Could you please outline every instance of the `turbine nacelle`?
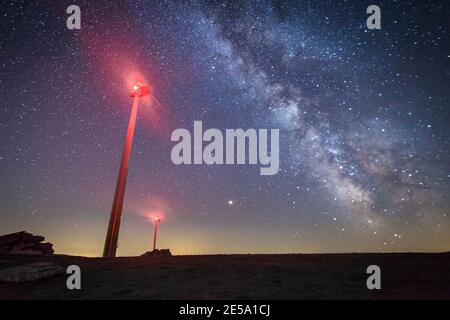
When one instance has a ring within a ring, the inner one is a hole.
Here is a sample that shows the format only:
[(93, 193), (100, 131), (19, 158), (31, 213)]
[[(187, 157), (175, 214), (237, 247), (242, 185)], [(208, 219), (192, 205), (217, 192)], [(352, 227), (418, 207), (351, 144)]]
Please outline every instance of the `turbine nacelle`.
[(149, 86), (145, 83), (141, 81), (136, 81), (136, 82), (133, 86), (132, 91), (130, 95), (131, 97), (135, 97), (136, 96), (141, 97), (149, 95), (151, 91)]

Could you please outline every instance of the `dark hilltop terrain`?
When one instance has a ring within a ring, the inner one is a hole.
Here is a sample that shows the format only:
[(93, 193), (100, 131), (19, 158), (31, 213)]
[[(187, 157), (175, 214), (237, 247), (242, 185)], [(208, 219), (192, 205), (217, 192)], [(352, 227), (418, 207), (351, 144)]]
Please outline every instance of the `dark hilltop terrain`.
[[(59, 273), (51, 277), (32, 281), (10, 282), (0, 282), (0, 299), (450, 299), (450, 253), (386, 253), (382, 254), (288, 254), (266, 255), (219, 255), (185, 256), (122, 257), (113, 259), (93, 258), (59, 255), (41, 256), (9, 255), (0, 256), (0, 271), (19, 266), (45, 262), (62, 267)], [(381, 290), (368, 290), (366, 286), (366, 268), (373, 263), (381, 267)], [(68, 290), (66, 286), (67, 275), (65, 271), (68, 266), (76, 264), (81, 268), (82, 290)]]

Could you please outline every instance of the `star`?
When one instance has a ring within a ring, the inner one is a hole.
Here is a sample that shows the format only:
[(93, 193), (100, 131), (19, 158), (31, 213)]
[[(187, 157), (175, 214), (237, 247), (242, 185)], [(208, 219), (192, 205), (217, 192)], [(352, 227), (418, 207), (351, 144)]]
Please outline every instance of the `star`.
[[(83, 18), (81, 30), (69, 31), (64, 24), (65, 11), (51, 3), (34, 1), (24, 11), (22, 1), (12, 1), (2, 13), (0, 45), (8, 54), (2, 60), (0, 122), (0, 157), (2, 168), (0, 191), (0, 234), (30, 229), (52, 239), (61, 253), (98, 255), (106, 227), (102, 222), (109, 216), (130, 110), (129, 83), (137, 73), (150, 84), (156, 100), (140, 104), (129, 167), (122, 222), (130, 234), (121, 236), (119, 255), (139, 255), (139, 244), (148, 243), (148, 230), (142, 227), (147, 211), (163, 210), (165, 223), (162, 229), (177, 255), (204, 250), (183, 245), (192, 241), (187, 230), (195, 230), (199, 238), (208, 242), (208, 252), (228, 253), (230, 241), (245, 237), (250, 239), (241, 249), (257, 253), (273, 247), (281, 251), (301, 252), (305, 248), (285, 240), (284, 235), (298, 233), (319, 252), (383, 251), (406, 250), (449, 251), (448, 232), (450, 225), (450, 151), (448, 71), (448, 34), (446, 11), (433, 2), (421, 3), (408, 12), (400, 2), (391, 2), (381, 30), (366, 30), (366, 7), (362, 1), (292, 1), (285, 4), (262, 0), (248, 6), (244, 2), (226, 6), (212, 2), (125, 2), (115, 5), (80, 5)], [(172, 131), (191, 126), (194, 121), (202, 121), (205, 127), (223, 130), (229, 128), (280, 129), (280, 170), (274, 177), (260, 177), (256, 167), (241, 165), (208, 166), (204, 165), (176, 166), (170, 161)], [(241, 212), (238, 228), (230, 224), (229, 213), (237, 204)], [(274, 236), (270, 241), (262, 237), (270, 226)], [(400, 23), (401, 16), (408, 16), (408, 24)]]

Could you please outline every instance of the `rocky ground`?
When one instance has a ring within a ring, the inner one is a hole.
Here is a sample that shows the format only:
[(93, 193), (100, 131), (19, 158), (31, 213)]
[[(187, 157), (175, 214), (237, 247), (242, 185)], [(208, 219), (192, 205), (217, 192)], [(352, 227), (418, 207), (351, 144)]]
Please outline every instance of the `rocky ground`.
[[(14, 267), (46, 262), (46, 272), (53, 266), (54, 275), (40, 280), (15, 282), (0, 282), (0, 299), (255, 299), (450, 299), (450, 254), (344, 254), (240, 255), (170, 256), (130, 257), (112, 259), (92, 258), (57, 255), (49, 256), (0, 256), (0, 274)], [(65, 270), (72, 263), (80, 266), (82, 273), (82, 290), (69, 291), (66, 287), (67, 275), (58, 268)], [(382, 275), (382, 290), (370, 291), (366, 288), (366, 267), (372, 264), (380, 265)]]

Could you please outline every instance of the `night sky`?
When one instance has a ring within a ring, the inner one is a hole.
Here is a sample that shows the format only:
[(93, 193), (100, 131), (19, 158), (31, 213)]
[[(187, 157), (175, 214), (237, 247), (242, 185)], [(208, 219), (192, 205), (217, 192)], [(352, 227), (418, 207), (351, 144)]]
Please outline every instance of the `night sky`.
[[(450, 25), (448, 1), (352, 1), (235, 1), (181, 2), (157, 1), (1, 1), (0, 12), (0, 234), (24, 230), (47, 237), (58, 253), (99, 256), (102, 252), (131, 104), (130, 87), (135, 77), (143, 77), (153, 88), (155, 98), (140, 105), (129, 172), (117, 255), (137, 255), (152, 247), (152, 225), (148, 218), (157, 213), (164, 215), (159, 231), (158, 247), (171, 249), (173, 254), (392, 251), (450, 251)], [(170, 160), (172, 131), (183, 127), (192, 132), (194, 119), (203, 121), (203, 128), (280, 128), (280, 171), (274, 176), (260, 176), (259, 165), (174, 165)], [(381, 7), (382, 30), (366, 29), (366, 8), (373, 3)], [(73, 3), (81, 7), (82, 30), (66, 29), (67, 7)]]

